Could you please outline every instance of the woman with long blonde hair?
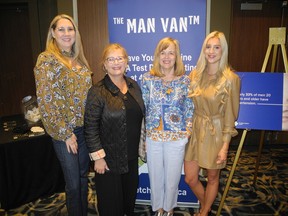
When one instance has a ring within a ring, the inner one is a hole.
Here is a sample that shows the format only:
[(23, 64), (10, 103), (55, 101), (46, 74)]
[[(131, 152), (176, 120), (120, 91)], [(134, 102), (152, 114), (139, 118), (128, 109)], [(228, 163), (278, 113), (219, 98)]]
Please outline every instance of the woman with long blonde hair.
[(36, 93), (42, 122), (47, 132), (52, 138), (54, 148), (61, 165), (65, 179), (66, 203), (68, 215), (83, 216), (87, 216), (88, 200), (87, 202), (88, 184), (89, 156), (84, 137), (84, 132), (83, 128), (84, 122), (84, 113), (87, 94), (92, 84), (91, 73), (89, 65), (84, 55), (79, 31), (72, 17), (62, 14), (55, 17), (51, 23), (48, 32), (46, 44), (46, 50), (39, 55), (34, 70), (36, 85)]
[[(220, 170), (225, 167), (231, 137), (236, 136), (238, 131), (235, 128), (235, 121), (238, 117), (240, 90), (240, 80), (228, 63), (228, 46), (224, 34), (221, 32), (216, 31), (209, 34), (204, 41), (200, 55), (195, 70), (191, 72), (190, 76), (191, 82), (189, 89), (189, 95), (192, 99), (195, 107), (194, 111), (192, 129), (193, 127), (191, 138), (186, 148), (184, 167), (185, 176), (185, 180), (192, 190), (200, 202), (200, 211), (197, 215), (206, 216), (209, 212), (218, 192), (219, 178)], [(198, 178), (200, 167), (207, 170), (208, 180), (206, 190)]]

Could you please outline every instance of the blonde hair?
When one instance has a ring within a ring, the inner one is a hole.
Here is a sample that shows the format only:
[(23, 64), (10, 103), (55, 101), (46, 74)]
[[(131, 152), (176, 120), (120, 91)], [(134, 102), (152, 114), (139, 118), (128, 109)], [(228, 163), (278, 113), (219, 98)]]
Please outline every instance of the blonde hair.
[(207, 61), (205, 57), (205, 52), (208, 41), (212, 38), (218, 38), (221, 46), (222, 52), (221, 58), (219, 64), (217, 74), (217, 80), (226, 73), (231, 71), (231, 69), (228, 62), (228, 46), (224, 33), (219, 31), (214, 31), (207, 35), (203, 43), (200, 55), (199, 56), (196, 66), (196, 73), (197, 71), (196, 79), (201, 82), (203, 73), (205, 70), (207, 66)]
[(104, 49), (102, 55), (100, 63), (102, 67), (102, 69), (105, 73), (106, 71), (106, 70), (104, 66), (105, 62), (106, 61), (109, 54), (113, 51), (117, 50), (117, 49), (121, 50), (124, 58), (127, 64), (128, 64), (128, 55), (126, 50), (121, 44), (117, 43), (111, 43), (113, 44), (108, 44)]
[(72, 52), (74, 53), (73, 60), (79, 61), (82, 65), (83, 63), (90, 71), (90, 67), (86, 58), (84, 54), (81, 38), (78, 28), (73, 18), (65, 14), (60, 14), (62, 15), (57, 15), (51, 22), (49, 27), (48, 32), (46, 43), (46, 51), (47, 51), (55, 55), (59, 60), (63, 62), (66, 67), (71, 68), (71, 66), (67, 58), (64, 57), (59, 48), (54, 37), (53, 38), (52, 32), (56, 29), (58, 21), (61, 19), (65, 19), (69, 20), (72, 24), (74, 28), (75, 32), (75, 37), (76, 35), (75, 41), (72, 47)]
[(155, 50), (154, 55), (153, 66), (151, 70), (150, 71), (151, 75), (157, 76), (159, 77), (163, 77), (164, 75), (161, 70), (160, 59), (160, 53), (164, 50), (168, 48), (171, 44), (175, 45), (175, 51), (176, 56), (174, 68), (174, 74), (175, 76), (179, 76), (185, 74), (185, 71), (183, 62), (181, 56), (179, 43), (177, 40), (170, 37), (166, 37), (162, 39), (161, 39), (158, 44)]

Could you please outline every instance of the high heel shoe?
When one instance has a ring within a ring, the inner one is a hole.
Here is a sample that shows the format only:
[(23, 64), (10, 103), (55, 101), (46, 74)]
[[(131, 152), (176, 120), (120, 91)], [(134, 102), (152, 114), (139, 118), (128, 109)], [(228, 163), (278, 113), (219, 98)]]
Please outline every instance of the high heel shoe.
[(173, 213), (171, 212), (166, 212), (162, 215), (165, 216), (173, 216)]
[(164, 216), (163, 213), (164, 212), (160, 212), (158, 211), (156, 212), (155, 212), (154, 216)]

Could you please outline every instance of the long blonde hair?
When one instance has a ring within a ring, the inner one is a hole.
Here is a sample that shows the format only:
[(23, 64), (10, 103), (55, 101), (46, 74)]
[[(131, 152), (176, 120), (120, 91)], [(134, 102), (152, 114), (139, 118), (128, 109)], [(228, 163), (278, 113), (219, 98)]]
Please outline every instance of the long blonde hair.
[(70, 68), (72, 67), (69, 62), (67, 58), (64, 57), (56, 42), (56, 41), (53, 36), (52, 33), (56, 28), (57, 24), (60, 19), (65, 19), (69, 20), (72, 24), (74, 28), (76, 37), (74, 43), (72, 47), (72, 52), (74, 53), (73, 60), (74, 61), (75, 60), (84, 65), (89, 69), (90, 69), (90, 67), (86, 58), (84, 54), (81, 38), (78, 28), (73, 18), (65, 14), (60, 14), (62, 15), (57, 15), (51, 22), (49, 27), (48, 32), (46, 43), (46, 51), (47, 51), (55, 55), (58, 59), (64, 63), (66, 67)]
[(217, 72), (217, 79), (216, 81), (226, 73), (230, 73), (231, 69), (228, 62), (228, 46), (224, 33), (219, 31), (214, 31), (209, 34), (206, 37), (203, 43), (200, 55), (199, 56), (196, 66), (196, 71), (197, 75), (195, 77), (199, 83), (200, 82), (201, 82), (203, 75), (204, 72), (207, 66), (207, 61), (205, 57), (205, 53), (207, 42), (212, 38), (217, 38), (219, 39), (222, 51), (222, 55), (219, 64)]
[(159, 77), (163, 77), (164, 75), (161, 70), (160, 60), (160, 56), (159, 58), (161, 52), (166, 49), (172, 44), (176, 45), (175, 46), (176, 56), (176, 60), (174, 68), (174, 74), (175, 76), (179, 76), (185, 74), (185, 71), (183, 62), (181, 58), (180, 48), (179, 43), (177, 40), (170, 37), (166, 37), (162, 39), (161, 39), (158, 44), (155, 50), (154, 55), (153, 66), (151, 70), (150, 71), (151, 75), (157, 76)]

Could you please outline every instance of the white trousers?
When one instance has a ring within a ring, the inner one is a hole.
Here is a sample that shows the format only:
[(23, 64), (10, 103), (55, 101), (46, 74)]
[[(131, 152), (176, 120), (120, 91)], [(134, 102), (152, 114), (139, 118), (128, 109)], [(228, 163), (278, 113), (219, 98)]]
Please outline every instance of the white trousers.
[(184, 139), (176, 141), (172, 141), (164, 142), (154, 141), (146, 137), (147, 158), (147, 162), (151, 191), (151, 200), (152, 210), (155, 211), (162, 208), (166, 211), (170, 211), (177, 206), (178, 190), (178, 186), (180, 181), (182, 170), (184, 157), (185, 147), (189, 139)]

